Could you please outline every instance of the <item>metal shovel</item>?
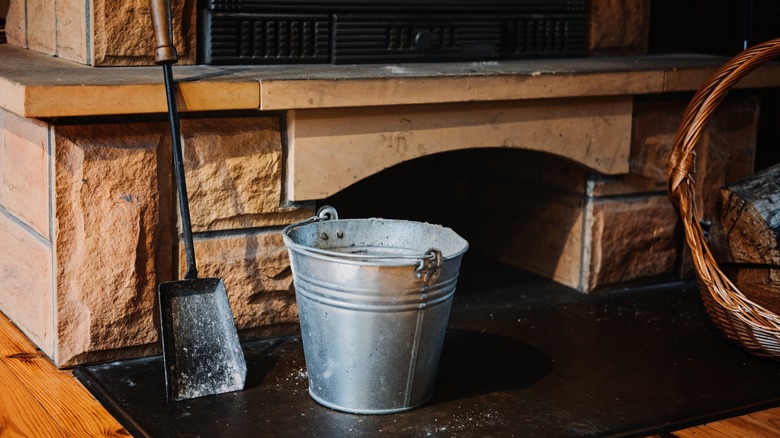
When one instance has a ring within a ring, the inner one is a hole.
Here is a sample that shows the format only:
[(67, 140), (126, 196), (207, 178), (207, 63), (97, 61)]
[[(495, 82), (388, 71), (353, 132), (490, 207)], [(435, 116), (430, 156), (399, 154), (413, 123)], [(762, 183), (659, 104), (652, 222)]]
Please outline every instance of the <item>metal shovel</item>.
[(150, 0), (156, 42), (155, 63), (163, 66), (172, 139), (173, 163), (177, 186), (187, 270), (183, 280), (160, 283), (158, 293), (168, 401), (176, 401), (244, 389), (246, 377), (246, 364), (223, 282), (220, 278), (198, 278), (196, 266), (184, 169), (182, 148), (172, 69), (172, 64), (178, 60), (172, 36), (170, 0)]

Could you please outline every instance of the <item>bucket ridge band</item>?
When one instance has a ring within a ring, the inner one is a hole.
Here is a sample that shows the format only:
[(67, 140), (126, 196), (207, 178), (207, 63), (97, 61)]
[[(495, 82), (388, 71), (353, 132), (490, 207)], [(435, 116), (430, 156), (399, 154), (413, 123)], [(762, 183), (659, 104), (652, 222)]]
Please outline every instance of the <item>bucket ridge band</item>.
[(451, 299), (455, 291), (457, 278), (453, 278), (435, 285), (440, 287), (430, 287), (425, 290), (420, 288), (395, 296), (380, 295), (356, 294), (349, 288), (338, 287), (334, 290), (335, 285), (328, 282), (317, 281), (304, 275), (294, 275), (294, 281), (296, 285), (296, 294), (314, 301), (346, 309), (388, 312), (395, 312), (401, 310), (416, 310), (437, 305)]

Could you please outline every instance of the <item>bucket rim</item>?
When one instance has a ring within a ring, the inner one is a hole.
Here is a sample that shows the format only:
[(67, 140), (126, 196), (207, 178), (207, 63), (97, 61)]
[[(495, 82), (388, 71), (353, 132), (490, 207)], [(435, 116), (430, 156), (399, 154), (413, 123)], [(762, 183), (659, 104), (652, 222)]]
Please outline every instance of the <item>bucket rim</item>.
[[(426, 261), (436, 257), (437, 252), (442, 261), (446, 261), (458, 258), (465, 254), (469, 248), (469, 243), (452, 229), (438, 224), (400, 219), (388, 219), (375, 217), (369, 218), (335, 219), (321, 219), (318, 215), (306, 220), (286, 226), (282, 231), (283, 242), (291, 250), (310, 257), (326, 261), (335, 261), (352, 265), (385, 267), (418, 266)], [(425, 253), (393, 254), (361, 254), (347, 253), (333, 249), (321, 248), (296, 242), (291, 235), (294, 230), (320, 223), (336, 224), (351, 223), (373, 223), (410, 224), (435, 228), (450, 234), (459, 241), (458, 249), (445, 254), (434, 245), (429, 248)]]

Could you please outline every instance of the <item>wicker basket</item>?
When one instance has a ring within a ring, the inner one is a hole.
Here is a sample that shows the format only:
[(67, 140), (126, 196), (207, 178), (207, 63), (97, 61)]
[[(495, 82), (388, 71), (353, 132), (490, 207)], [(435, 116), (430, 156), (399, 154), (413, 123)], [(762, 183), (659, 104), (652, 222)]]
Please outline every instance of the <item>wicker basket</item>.
[(667, 180), (669, 194), (682, 219), (687, 244), (691, 251), (705, 308), (714, 323), (729, 338), (737, 341), (752, 354), (780, 359), (780, 316), (751, 301), (721, 270), (707, 245), (696, 206), (694, 174), (695, 170), (695, 146), (709, 117), (724, 98), (731, 87), (761, 64), (780, 55), (780, 38), (753, 47), (734, 57), (715, 72), (695, 95), (686, 110), (676, 136), (672, 153), (669, 159)]

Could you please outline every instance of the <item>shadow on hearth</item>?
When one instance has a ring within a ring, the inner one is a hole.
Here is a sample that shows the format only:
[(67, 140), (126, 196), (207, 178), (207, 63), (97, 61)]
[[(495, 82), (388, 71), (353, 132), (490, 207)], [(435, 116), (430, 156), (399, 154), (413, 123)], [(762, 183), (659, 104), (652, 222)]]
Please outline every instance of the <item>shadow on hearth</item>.
[(256, 347), (254, 348), (245, 348), (244, 351), (248, 371), (246, 381), (245, 388), (250, 389), (260, 387), (272, 370), (276, 367), (285, 351), (286, 344), (282, 342), (284, 338), (269, 341), (263, 348)]
[(492, 393), (516, 390), (529, 387), (550, 374), (553, 369), (552, 361), (536, 348), (521, 341), (497, 334), (460, 330), (449, 330), (446, 335), (439, 366), (434, 395), (431, 404), (443, 403)]

